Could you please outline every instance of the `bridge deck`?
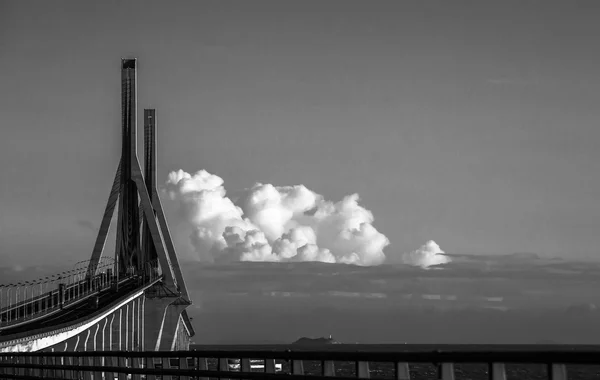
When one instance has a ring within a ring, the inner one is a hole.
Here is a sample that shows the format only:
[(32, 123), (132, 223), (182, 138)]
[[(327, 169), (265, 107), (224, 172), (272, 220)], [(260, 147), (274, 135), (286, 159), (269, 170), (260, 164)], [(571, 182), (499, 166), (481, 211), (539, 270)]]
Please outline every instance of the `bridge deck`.
[[(95, 298), (90, 298), (88, 302), (79, 302), (63, 309), (55, 313), (24, 324), (12, 327), (8, 327), (0, 331), (0, 336), (18, 334), (23, 332), (30, 331), (61, 324), (72, 322), (84, 316), (89, 313), (107, 306), (114, 300), (124, 296), (140, 287), (139, 282), (134, 278), (129, 278), (119, 284), (118, 292), (111, 289), (104, 289), (93, 294)], [(94, 302), (97, 296), (98, 303)]]

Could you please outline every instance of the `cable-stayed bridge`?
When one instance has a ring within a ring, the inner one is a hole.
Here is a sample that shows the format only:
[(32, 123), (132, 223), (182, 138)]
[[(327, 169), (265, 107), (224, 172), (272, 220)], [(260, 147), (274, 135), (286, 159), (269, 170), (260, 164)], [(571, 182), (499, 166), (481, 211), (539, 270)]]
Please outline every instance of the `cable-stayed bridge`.
[[(122, 59), (121, 65), (122, 131), (122, 153), (90, 259), (77, 264), (73, 269), (38, 280), (0, 285), (0, 353), (47, 351), (110, 350), (186, 350), (194, 330), (184, 309), (191, 304), (175, 251), (156, 186), (156, 113), (154, 109), (144, 109), (144, 170), (142, 171), (137, 152), (137, 59)], [(115, 258), (102, 256), (115, 209), (117, 213), (115, 252)]]
[[(189, 379), (193, 378), (270, 379), (321, 377), (340, 379), (381, 377), (381, 362), (387, 363), (392, 377), (398, 380), (416, 379), (414, 363), (425, 363), (433, 368), (429, 378), (452, 380), (458, 378), (455, 367), (468, 363), (482, 363), (484, 369), (468, 378), (507, 380), (506, 363), (538, 363), (550, 380), (567, 380), (569, 365), (600, 364), (600, 346), (592, 346), (362, 345), (337, 344), (319, 347), (286, 345), (272, 346), (200, 346), (189, 352), (190, 339), (195, 333), (185, 308), (191, 303), (156, 187), (156, 110), (144, 109), (144, 166), (143, 171), (137, 153), (137, 60), (121, 59), (122, 153), (90, 259), (76, 264), (73, 268), (41, 279), (0, 285), (0, 379)], [(115, 258), (102, 255), (116, 207), (117, 211)], [(589, 373), (579, 379), (598, 378), (598, 371)]]

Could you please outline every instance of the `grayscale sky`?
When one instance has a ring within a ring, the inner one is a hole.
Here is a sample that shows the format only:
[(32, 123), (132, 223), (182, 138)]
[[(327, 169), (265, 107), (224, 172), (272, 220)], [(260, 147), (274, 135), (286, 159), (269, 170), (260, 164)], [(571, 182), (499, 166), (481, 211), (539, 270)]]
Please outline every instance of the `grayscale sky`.
[(409, 252), (432, 238), (447, 252), (487, 253), (531, 252), (569, 257), (596, 254), (600, 227), (600, 51), (600, 1), (308, 1), (14, 1), (0, 0), (0, 251), (3, 263), (41, 263), (89, 257), (120, 154), (120, 57), (138, 57), (139, 109), (156, 107), (159, 123), (159, 181), (164, 181), (169, 171), (181, 168), (191, 173), (203, 168), (224, 178), (226, 189), (243, 189), (258, 181), (280, 185), (302, 184), (334, 201), (357, 191), (375, 217), (375, 226), (392, 241), (386, 252)]

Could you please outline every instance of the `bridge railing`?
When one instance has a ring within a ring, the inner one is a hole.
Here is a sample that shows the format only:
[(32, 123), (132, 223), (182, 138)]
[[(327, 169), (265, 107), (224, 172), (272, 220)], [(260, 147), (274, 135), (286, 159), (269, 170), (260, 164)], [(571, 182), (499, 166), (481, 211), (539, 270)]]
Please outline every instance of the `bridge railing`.
[(53, 314), (112, 288), (119, 283), (136, 279), (142, 284), (153, 281), (160, 276), (157, 262), (146, 263), (144, 270), (140, 273), (133, 267), (128, 268), (126, 275), (117, 278), (114, 273), (114, 261), (109, 257), (99, 262), (94, 276), (89, 276), (85, 262), (77, 263), (74, 269), (40, 279), (13, 284), (0, 285), (0, 329), (18, 325)]
[[(249, 346), (205, 347), (191, 351), (165, 352), (45, 352), (14, 354), (0, 354), (0, 378), (7, 379), (53, 378), (58, 379), (149, 379), (182, 379), (261, 379), (276, 380), (324, 377), (338, 380), (367, 379), (371, 377), (372, 370), (377, 364), (386, 363), (392, 365), (387, 377), (399, 380), (407, 380), (411, 378), (410, 366), (416, 363), (433, 363), (435, 379), (455, 380), (454, 365), (464, 363), (484, 363), (488, 369), (478, 377), (496, 380), (506, 380), (505, 363), (517, 364), (532, 363), (546, 366), (548, 379), (567, 380), (567, 365), (600, 365), (600, 346), (558, 346), (542, 349), (535, 346), (453, 346), (447, 349), (443, 346), (387, 345), (333, 345), (326, 348), (315, 349), (299, 348), (292, 346)], [(343, 363), (349, 362), (351, 369), (344, 369)], [(311, 363), (317, 367), (317, 371), (308, 368)], [(584, 378), (596, 378), (592, 375)], [(520, 378), (526, 380), (521, 373)]]

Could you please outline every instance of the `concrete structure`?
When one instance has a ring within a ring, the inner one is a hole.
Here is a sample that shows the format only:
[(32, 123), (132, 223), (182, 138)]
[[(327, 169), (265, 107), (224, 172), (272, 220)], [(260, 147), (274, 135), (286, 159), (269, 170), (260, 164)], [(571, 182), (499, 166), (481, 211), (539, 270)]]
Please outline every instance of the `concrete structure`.
[[(122, 96), (122, 153), (89, 263), (82, 277), (65, 284), (61, 277), (48, 289), (35, 285), (37, 292), (22, 290), (30, 287), (18, 287), (19, 291), (5, 291), (4, 302), (0, 288), (0, 352), (119, 350), (140, 351), (156, 351), (187, 350), (194, 331), (185, 309), (191, 304), (156, 186), (156, 113), (154, 109), (144, 110), (144, 146), (145, 160), (143, 174), (137, 154), (137, 59), (123, 59), (121, 63)], [(108, 271), (100, 264), (114, 211), (118, 204), (118, 215), (114, 263)]]

